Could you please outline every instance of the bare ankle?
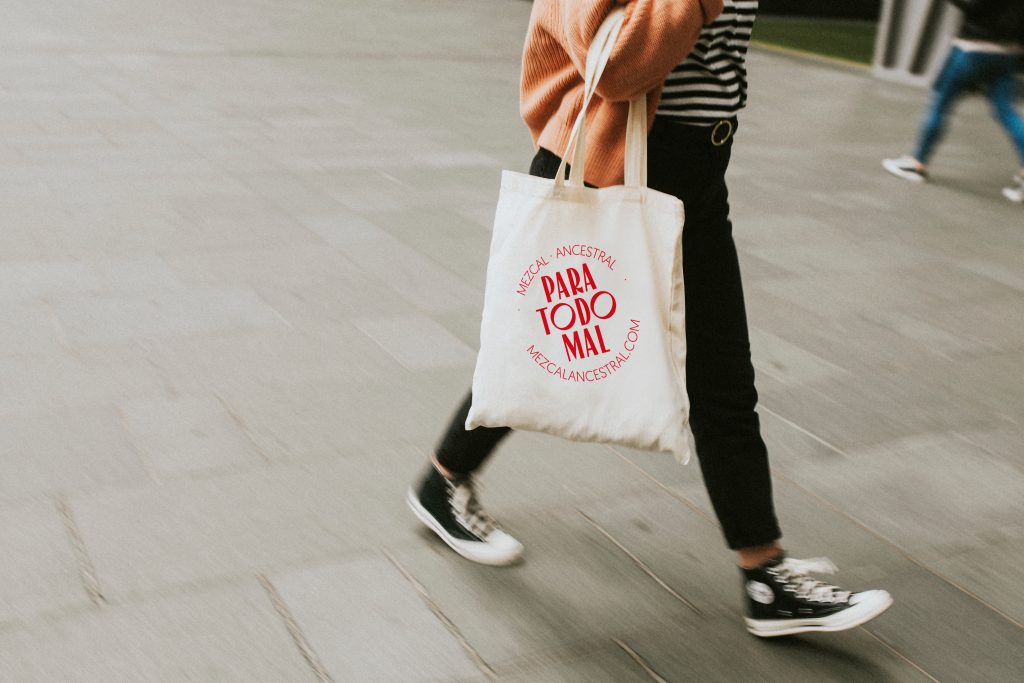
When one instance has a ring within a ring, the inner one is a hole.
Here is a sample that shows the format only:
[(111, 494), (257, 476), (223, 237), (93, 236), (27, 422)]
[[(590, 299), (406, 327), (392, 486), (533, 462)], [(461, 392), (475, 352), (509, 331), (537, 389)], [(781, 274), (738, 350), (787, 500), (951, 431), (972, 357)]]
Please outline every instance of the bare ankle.
[(457, 476), (457, 474), (440, 464), (437, 458), (436, 454), (432, 454), (430, 459), (433, 466), (437, 472), (447, 479), (454, 480)]
[(782, 554), (783, 550), (778, 542), (776, 541), (767, 544), (737, 549), (738, 563), (743, 569), (753, 569)]

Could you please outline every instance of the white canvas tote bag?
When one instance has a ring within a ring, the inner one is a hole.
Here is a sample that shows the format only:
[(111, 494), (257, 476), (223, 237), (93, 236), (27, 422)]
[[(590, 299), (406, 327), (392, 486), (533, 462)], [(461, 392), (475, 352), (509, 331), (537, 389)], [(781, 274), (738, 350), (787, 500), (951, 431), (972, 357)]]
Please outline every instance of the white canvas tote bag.
[[(508, 171), (503, 172), (488, 265), (481, 330), (481, 344), (472, 385), (472, 403), (465, 428), (503, 426), (558, 435), (572, 440), (606, 442), (674, 454), (683, 463), (689, 458), (687, 430), (688, 401), (685, 389), (685, 337), (681, 244), (684, 208), (678, 198), (646, 188), (646, 99), (631, 101), (627, 126), (624, 185), (598, 189), (584, 187), (585, 113), (623, 21), (621, 9), (607, 18), (591, 45), (586, 65), (584, 102), (561, 166), (554, 180)], [(563, 178), (570, 147), (574, 153), (568, 182)]]

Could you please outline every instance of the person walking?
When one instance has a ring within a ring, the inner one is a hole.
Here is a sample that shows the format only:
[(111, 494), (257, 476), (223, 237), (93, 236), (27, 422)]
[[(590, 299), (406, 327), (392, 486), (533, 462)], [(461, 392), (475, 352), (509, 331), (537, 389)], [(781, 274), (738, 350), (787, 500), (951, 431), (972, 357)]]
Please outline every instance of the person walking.
[[(628, 101), (646, 94), (649, 112), (648, 185), (684, 202), (683, 261), (687, 339), (686, 380), (691, 405), (690, 422), (705, 483), (728, 546), (735, 551), (745, 591), (747, 630), (758, 636), (850, 629), (882, 613), (893, 601), (883, 589), (854, 593), (814, 578), (811, 573), (835, 570), (828, 562), (788, 559), (780, 544), (781, 533), (775, 514), (766, 445), (761, 438), (740, 273), (730, 220), (725, 175), (737, 126), (737, 115), (748, 99), (745, 58), (758, 6), (757, 0), (535, 0), (524, 50), (521, 87), (521, 112), (537, 147), (529, 173), (553, 179), (561, 161), (553, 150), (564, 150), (583, 99), (583, 72), (589, 43), (614, 5), (625, 5), (626, 17), (588, 114), (586, 181), (596, 186), (621, 185)], [(505, 428), (464, 429), (472, 395), (456, 411), (420, 481), (410, 489), (406, 500), (418, 519), (463, 557), (486, 565), (508, 565), (520, 559), (524, 547), (485, 511), (475, 493), (473, 477), (510, 430)]]
[(993, 114), (1007, 132), (1016, 149), (1021, 165), (1010, 186), (1003, 189), (1003, 196), (1016, 203), (1024, 203), (1024, 121), (1014, 105), (1018, 88), (1016, 75), (1024, 49), (1024, 3), (1020, 0), (948, 0), (964, 12), (964, 22), (933, 88), (930, 104), (926, 108), (913, 155), (883, 160), (883, 167), (893, 175), (914, 182), (924, 182), (928, 177), (928, 165), (936, 147), (946, 131), (948, 113), (963, 96), (980, 89), (990, 101)]

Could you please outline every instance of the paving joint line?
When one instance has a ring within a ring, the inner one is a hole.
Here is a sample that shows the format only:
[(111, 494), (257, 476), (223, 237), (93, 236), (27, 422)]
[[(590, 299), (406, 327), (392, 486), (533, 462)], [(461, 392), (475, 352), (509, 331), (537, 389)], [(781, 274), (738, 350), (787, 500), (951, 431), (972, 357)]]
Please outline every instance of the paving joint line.
[[(128, 607), (150, 602), (171, 599), (180, 594), (200, 592), (204, 593), (237, 586), (252, 579), (254, 575), (252, 567), (207, 577), (156, 584), (149, 588), (122, 591), (115, 596), (104, 596), (104, 606), (114, 608)], [(35, 612), (23, 619), (15, 620), (0, 619), (0, 633), (47, 623), (56, 623), (95, 611), (93, 606), (74, 604)], [(364, 547), (353, 550), (334, 552), (285, 563), (274, 564), (273, 571), (285, 573), (306, 568), (311, 564), (346, 562), (371, 556), (375, 550), (370, 547)]]
[(642, 656), (622, 640), (616, 638), (612, 641), (621, 648), (651, 679), (657, 683), (669, 683), (665, 678), (658, 674)]
[(518, 677), (524, 680), (532, 680), (538, 670), (564, 665), (571, 666), (581, 661), (590, 661), (607, 650), (606, 637), (578, 640), (550, 648), (521, 653), (504, 660), (495, 662), (494, 666), (499, 678), (510, 677)]
[(146, 477), (145, 485), (161, 485), (164, 480), (160, 472), (150, 461), (146, 456), (143, 450), (131, 435), (133, 431), (129, 428), (128, 419), (123, 406), (116, 406), (115, 410), (120, 426), (126, 435), (127, 443), (135, 457)]
[(56, 497), (56, 506), (66, 533), (71, 543), (76, 562), (78, 573), (84, 589), (93, 605), (100, 607), (106, 606), (108, 602), (101, 589), (94, 565), (89, 555), (72, 510), (66, 499), (61, 494)]
[(577, 512), (592, 526), (612, 543), (623, 553), (640, 569), (650, 578), (671, 595), (687, 607), (698, 616), (704, 616), (703, 612), (695, 605), (662, 580), (652, 569), (583, 511), (577, 508)]
[(214, 390), (213, 395), (218, 402), (220, 402), (231, 419), (236, 425), (245, 437), (252, 445), (264, 463), (272, 463), (274, 461), (260, 444), (254, 436), (249, 425), (234, 408), (229, 401), (218, 392)]
[(1004, 457), (979, 443), (962, 433), (957, 431), (949, 433), (955, 438), (981, 451), (992, 458), (1001, 459)]
[(942, 683), (916, 663), (893, 646), (880, 636), (863, 626), (858, 628), (865, 633), (899, 658), (904, 661), (925, 676), (934, 683)]
[(767, 413), (783, 423), (839, 455), (843, 457), (849, 457), (847, 453), (840, 448), (797, 424), (764, 405), (763, 403), (759, 403), (759, 409)]
[(50, 323), (59, 344), (66, 350), (74, 353), (74, 349), (67, 335), (66, 329), (59, 319), (55, 312), (50, 314)]
[(469, 642), (455, 623), (443, 612), (438, 604), (434, 601), (425, 588), (398, 560), (387, 548), (382, 547), (381, 551), (394, 566), (413, 587), (426, 605), (435, 616), (456, 640), (484, 676), (491, 680), (497, 680), (497, 675), (494, 670), (484, 659), (480, 654)]
[(635, 463), (615, 448), (605, 443), (605, 447), (629, 465), (640, 472), (643, 476), (695, 513), (701, 518), (715, 526), (718, 526), (717, 520), (689, 499), (668, 487), (642, 467)]
[(264, 574), (258, 574), (257, 578), (267, 594), (275, 610), (282, 619), (293, 641), (299, 650), (303, 658), (311, 668), (319, 681), (323, 683), (334, 683), (332, 678), (309, 643), (299, 625), (276, 588)]

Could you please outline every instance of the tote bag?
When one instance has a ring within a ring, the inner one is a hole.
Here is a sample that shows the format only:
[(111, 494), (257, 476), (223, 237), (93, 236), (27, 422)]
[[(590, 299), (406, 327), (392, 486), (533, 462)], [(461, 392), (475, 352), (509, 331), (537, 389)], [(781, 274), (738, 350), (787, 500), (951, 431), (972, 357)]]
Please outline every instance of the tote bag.
[[(590, 47), (586, 66), (584, 102), (555, 179), (503, 171), (487, 271), (480, 346), (466, 428), (504, 426), (556, 435), (575, 441), (604, 442), (675, 454), (682, 463), (690, 457), (687, 424), (689, 406), (685, 388), (685, 331), (681, 243), (684, 207), (678, 198), (646, 188), (646, 101), (643, 96), (630, 103), (626, 139), (624, 185), (598, 189), (584, 187), (586, 111), (621, 26), (623, 14), (619, 9), (603, 23)], [(571, 147), (573, 156), (568, 182), (563, 176)]]

